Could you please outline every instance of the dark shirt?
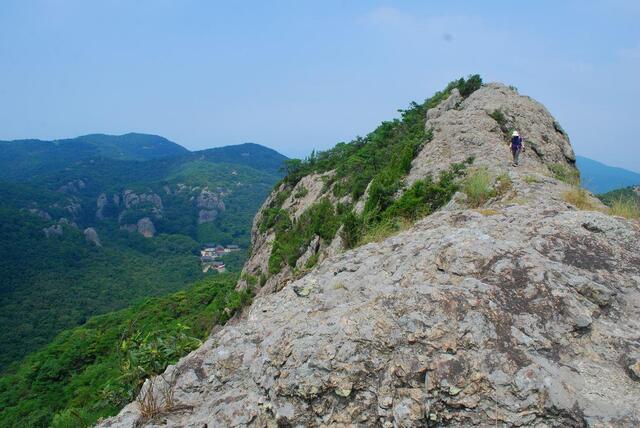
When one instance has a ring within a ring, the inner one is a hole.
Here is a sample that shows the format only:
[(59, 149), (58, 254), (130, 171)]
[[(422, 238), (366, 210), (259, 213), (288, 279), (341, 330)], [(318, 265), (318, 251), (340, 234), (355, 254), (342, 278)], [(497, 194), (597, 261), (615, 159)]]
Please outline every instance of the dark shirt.
[(511, 140), (511, 144), (513, 148), (517, 148), (521, 146), (522, 146), (522, 138), (519, 136), (513, 136)]

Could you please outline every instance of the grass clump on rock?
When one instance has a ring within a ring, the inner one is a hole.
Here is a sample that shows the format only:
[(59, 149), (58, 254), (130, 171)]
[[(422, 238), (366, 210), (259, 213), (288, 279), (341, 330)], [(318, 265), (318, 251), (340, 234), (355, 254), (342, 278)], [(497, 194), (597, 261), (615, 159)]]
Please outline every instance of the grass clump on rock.
[(575, 206), (576, 208), (584, 210), (593, 210), (596, 208), (592, 201), (592, 200), (587, 191), (583, 188), (577, 186), (569, 190), (564, 192), (563, 197), (565, 201)]
[(578, 170), (574, 168), (571, 168), (565, 165), (559, 164), (549, 164), (548, 167), (552, 173), (555, 178), (568, 184), (577, 186), (580, 182), (580, 174)]
[(476, 208), (482, 205), (497, 194), (496, 193), (492, 185), (492, 179), (486, 168), (480, 168), (469, 173), (463, 182), (462, 190), (467, 196), (468, 203), (471, 207)]
[(624, 198), (620, 198), (613, 201), (611, 205), (609, 210), (609, 214), (622, 217), (629, 219), (640, 219), (640, 204), (632, 199)]

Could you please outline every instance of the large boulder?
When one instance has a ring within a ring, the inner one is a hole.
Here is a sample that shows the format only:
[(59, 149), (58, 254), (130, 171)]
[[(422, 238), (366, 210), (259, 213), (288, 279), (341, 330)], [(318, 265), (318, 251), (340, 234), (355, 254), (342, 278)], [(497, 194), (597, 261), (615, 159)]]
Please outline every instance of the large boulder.
[(49, 213), (40, 209), (34, 208), (30, 208), (32, 209), (28, 209), (28, 212), (37, 216), (45, 220), (49, 221), (52, 219)]
[(101, 193), (98, 197), (96, 201), (96, 205), (97, 209), (96, 212), (96, 216), (99, 220), (103, 220), (104, 218), (104, 210), (105, 208), (108, 204), (108, 199), (106, 194), (105, 193)]
[(132, 190), (125, 190), (122, 195), (122, 199), (125, 208), (132, 208), (140, 204), (144, 203), (148, 203), (154, 206), (159, 213), (163, 210), (163, 205), (162, 200), (160, 196), (153, 192), (145, 193), (137, 193)]
[(213, 222), (218, 216), (218, 214), (226, 209), (225, 205), (221, 198), (221, 196), (205, 188), (201, 190), (196, 199), (196, 207), (199, 209), (198, 214), (198, 224)]
[(151, 238), (156, 234), (156, 230), (154, 225), (150, 218), (144, 217), (138, 221), (136, 226), (138, 232), (146, 238)]
[(97, 232), (94, 228), (90, 227), (85, 229), (83, 233), (84, 233), (85, 239), (88, 243), (90, 243), (96, 246), (97, 247), (102, 247), (102, 245), (99, 236)]

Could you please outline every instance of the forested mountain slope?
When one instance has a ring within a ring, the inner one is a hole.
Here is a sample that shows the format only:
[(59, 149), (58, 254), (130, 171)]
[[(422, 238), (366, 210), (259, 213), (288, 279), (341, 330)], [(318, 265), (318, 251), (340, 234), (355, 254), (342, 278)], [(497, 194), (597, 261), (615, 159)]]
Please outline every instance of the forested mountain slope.
[(90, 318), (84, 325), (65, 331), (41, 349), (29, 355), (13, 372), (0, 377), (0, 427), (52, 427), (63, 428), (91, 426), (98, 418), (114, 414), (127, 402), (135, 397), (146, 377), (160, 373), (168, 365), (195, 348), (205, 339), (214, 325), (223, 324), (243, 305), (249, 301), (251, 293), (234, 291), (237, 274), (220, 274), (201, 280), (179, 292), (158, 298), (149, 298), (126, 309)]
[(273, 150), (252, 143), (191, 152), (163, 138), (138, 134), (128, 134), (118, 137), (96, 135), (52, 142), (2, 142), (3, 151), (0, 164), (0, 315), (4, 328), (0, 332), (0, 369), (47, 343), (60, 331), (81, 324), (93, 315), (121, 308), (142, 297), (155, 296), (178, 290), (202, 275), (198, 250), (203, 243), (232, 244), (239, 245), (243, 251), (226, 257), (227, 269), (239, 271), (250, 243), (250, 229), (253, 216), (272, 187), (281, 177), (280, 167), (286, 158)]

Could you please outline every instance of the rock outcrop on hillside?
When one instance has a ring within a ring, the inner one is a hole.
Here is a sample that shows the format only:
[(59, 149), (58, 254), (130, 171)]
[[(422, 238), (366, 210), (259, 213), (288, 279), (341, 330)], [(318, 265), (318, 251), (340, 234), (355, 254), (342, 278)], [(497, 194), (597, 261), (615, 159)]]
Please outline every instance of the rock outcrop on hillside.
[(138, 220), (136, 227), (138, 232), (146, 238), (151, 238), (156, 234), (156, 230), (154, 225), (152, 221), (147, 217)]
[[(244, 315), (220, 328), (199, 348), (143, 388), (142, 396), (152, 392), (159, 402), (171, 396), (173, 406), (152, 420), (143, 419), (138, 402), (130, 404), (117, 416), (100, 424), (104, 427), (167, 426), (199, 427), (266, 426), (369, 426), (392, 427), (435, 426), (635, 427), (640, 425), (640, 224), (605, 214), (596, 200), (584, 195), (592, 210), (580, 210), (566, 201), (574, 188), (551, 175), (551, 165), (573, 168), (573, 152), (565, 133), (541, 105), (500, 84), (489, 84), (463, 99), (448, 99), (424, 118), (434, 137), (415, 158), (408, 182), (440, 171), (473, 153), (476, 163), (512, 185), (478, 209), (468, 208), (461, 196), (398, 235), (348, 251), (334, 251), (302, 278), (272, 278)], [(512, 168), (503, 130), (507, 127), (516, 127), (536, 147), (526, 152), (519, 168)], [(258, 265), (270, 254), (270, 234), (254, 228), (253, 261)], [(498, 109), (504, 116), (502, 125), (489, 115)]]
[(220, 199), (219, 195), (205, 188), (201, 191), (196, 200), (197, 208), (199, 209), (198, 214), (198, 224), (207, 223), (214, 221), (220, 212), (225, 210), (224, 202)]
[[(122, 229), (132, 232), (137, 230), (136, 217), (143, 218), (140, 213), (152, 220), (159, 220), (165, 217), (165, 207), (161, 196), (150, 189), (145, 192), (137, 192), (129, 188), (121, 192), (114, 193), (111, 197), (106, 193), (101, 193), (96, 199), (96, 211), (95, 215), (98, 220), (104, 220), (110, 217), (116, 217)], [(191, 203), (195, 208), (195, 216), (198, 224), (209, 223), (215, 220), (225, 211), (226, 207), (222, 197), (229, 195), (226, 189), (217, 188), (215, 193), (206, 187), (202, 188), (198, 186), (188, 186), (179, 182), (173, 189), (168, 185), (162, 186), (166, 196), (176, 196), (181, 197), (186, 207)]]
[(98, 234), (95, 228), (90, 227), (85, 229), (83, 233), (87, 242), (92, 244), (96, 246), (97, 247), (102, 247), (102, 245)]

